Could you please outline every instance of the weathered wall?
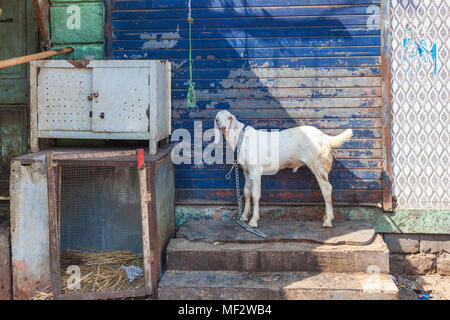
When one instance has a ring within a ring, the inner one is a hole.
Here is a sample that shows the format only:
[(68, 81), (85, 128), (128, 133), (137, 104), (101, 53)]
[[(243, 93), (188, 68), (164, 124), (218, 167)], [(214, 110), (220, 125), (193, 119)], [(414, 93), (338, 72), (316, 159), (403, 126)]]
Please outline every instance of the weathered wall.
[(74, 0), (52, 0), (50, 10), (50, 20), (52, 47), (54, 49), (70, 46), (74, 48), (74, 52), (66, 55), (56, 57), (53, 59), (86, 59), (90, 60), (95, 59), (103, 59), (104, 55), (104, 10), (103, 1), (95, 0), (84, 0), (80, 1)]
[(13, 291), (14, 299), (29, 299), (34, 296), (37, 290), (42, 289), (50, 285), (49, 250), (49, 232), (48, 209), (47, 186), (46, 170), (44, 162), (36, 162), (31, 165), (22, 166), (19, 161), (13, 160), (11, 166), (11, 181), (10, 185), (11, 203), (11, 235), (12, 257), (13, 281)]
[(409, 234), (405, 235), (397, 234), (384, 234), (384, 239), (390, 251), (390, 272), (396, 274), (396, 273), (415, 274), (429, 274), (438, 273), (442, 275), (450, 275), (450, 235), (429, 235)]
[(0, 300), (8, 300), (12, 298), (11, 273), (11, 265), (10, 242), (10, 234), (9, 223), (5, 223), (0, 217)]
[[(0, 70), (0, 217), (9, 217), (9, 202), (5, 201), (9, 193), (9, 163), (12, 158), (27, 152), (28, 148), (28, 127), (27, 123), (29, 99), (29, 83), (28, 76), (29, 72), (27, 64), (22, 64), (17, 66), (6, 68)], [(0, 0), (0, 60), (36, 53), (38, 47), (36, 22), (34, 14), (32, 0), (18, 0), (12, 5), (10, 0)]]
[(449, 33), (448, 27), (450, 3), (444, 0), (390, 0), (391, 13), (390, 24), (391, 48), (392, 145), (393, 194), (397, 197), (398, 209), (450, 209), (450, 173), (449, 169), (450, 153), (449, 143), (450, 133), (449, 88), (448, 84), (450, 43), (448, 39)]

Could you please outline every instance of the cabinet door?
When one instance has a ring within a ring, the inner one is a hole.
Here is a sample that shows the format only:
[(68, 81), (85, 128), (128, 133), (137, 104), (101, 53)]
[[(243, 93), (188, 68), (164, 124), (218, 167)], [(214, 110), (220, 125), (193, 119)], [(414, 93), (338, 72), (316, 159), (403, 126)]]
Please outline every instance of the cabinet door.
[(92, 131), (92, 120), (91, 122), (92, 100), (88, 99), (92, 92), (92, 69), (88, 68), (77, 69), (75, 68), (41, 68), (38, 77), (38, 130), (43, 131)]
[(125, 132), (149, 132), (149, 121), (148, 117), (149, 101), (149, 82), (150, 73), (149, 68), (93, 68), (93, 119), (92, 123), (94, 132), (114, 132), (118, 133)]

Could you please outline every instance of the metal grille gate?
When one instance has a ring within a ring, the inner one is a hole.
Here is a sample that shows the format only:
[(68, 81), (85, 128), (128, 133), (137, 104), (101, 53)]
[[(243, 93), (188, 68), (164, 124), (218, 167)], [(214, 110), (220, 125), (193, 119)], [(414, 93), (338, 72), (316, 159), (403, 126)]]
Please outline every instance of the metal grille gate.
[(448, 168), (450, 151), (448, 147), (450, 130), (448, 101), (449, 83), (447, 79), (449, 68), (448, 52), (450, 48), (448, 38), (450, 0), (391, 0), (390, 5), (390, 16), (392, 59), (391, 65), (392, 129), (392, 153), (393, 193), (397, 198), (398, 208), (424, 208), (433, 209), (450, 207), (450, 174)]
[[(172, 63), (172, 128), (185, 129), (190, 133), (192, 154), (201, 154), (208, 141), (196, 149), (193, 138), (201, 140), (201, 132), (213, 127), (213, 119), (218, 110), (229, 109), (242, 122), (260, 129), (283, 129), (301, 125), (312, 125), (331, 135), (340, 134), (344, 129), (353, 128), (354, 137), (334, 152), (335, 160), (329, 177), (333, 188), (333, 200), (336, 204), (379, 205), (390, 196), (390, 187), (385, 185), (384, 173), (386, 165), (383, 150), (386, 139), (383, 127), (385, 115), (383, 106), (381, 58), (382, 52), (380, 23), (382, 2), (378, 0), (229, 0), (192, 0), (192, 15), (195, 21), (192, 27), (193, 78), (197, 97), (197, 108), (189, 108), (185, 105), (189, 75), (188, 64), (189, 48), (188, 23), (186, 19), (188, 13), (187, 0), (153, 1), (148, 0), (128, 1), (107, 0), (106, 5), (106, 57), (113, 59), (169, 59)], [(193, 159), (176, 167), (176, 199), (178, 204), (227, 204), (235, 202), (234, 181), (223, 179), (230, 167), (226, 164), (210, 164)], [(273, 176), (263, 176), (261, 202), (273, 204), (323, 204), (323, 197), (313, 176), (305, 167), (296, 173), (286, 169)]]

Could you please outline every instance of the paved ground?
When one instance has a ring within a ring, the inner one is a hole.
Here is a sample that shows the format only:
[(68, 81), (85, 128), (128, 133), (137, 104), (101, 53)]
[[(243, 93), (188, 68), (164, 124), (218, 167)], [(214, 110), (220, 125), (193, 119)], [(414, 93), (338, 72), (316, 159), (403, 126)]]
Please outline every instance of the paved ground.
[(450, 300), (450, 276), (430, 275), (421, 276), (417, 275), (401, 275), (398, 277), (399, 299), (402, 300), (418, 300), (424, 293), (428, 293), (432, 298), (429, 300)]

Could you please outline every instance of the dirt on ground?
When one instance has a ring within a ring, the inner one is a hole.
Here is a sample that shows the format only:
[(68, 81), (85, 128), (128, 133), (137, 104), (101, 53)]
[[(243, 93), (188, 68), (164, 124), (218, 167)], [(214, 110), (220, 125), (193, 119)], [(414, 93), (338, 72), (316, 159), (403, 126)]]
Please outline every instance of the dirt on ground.
[(400, 275), (395, 278), (399, 291), (399, 300), (450, 300), (450, 276), (432, 275)]

